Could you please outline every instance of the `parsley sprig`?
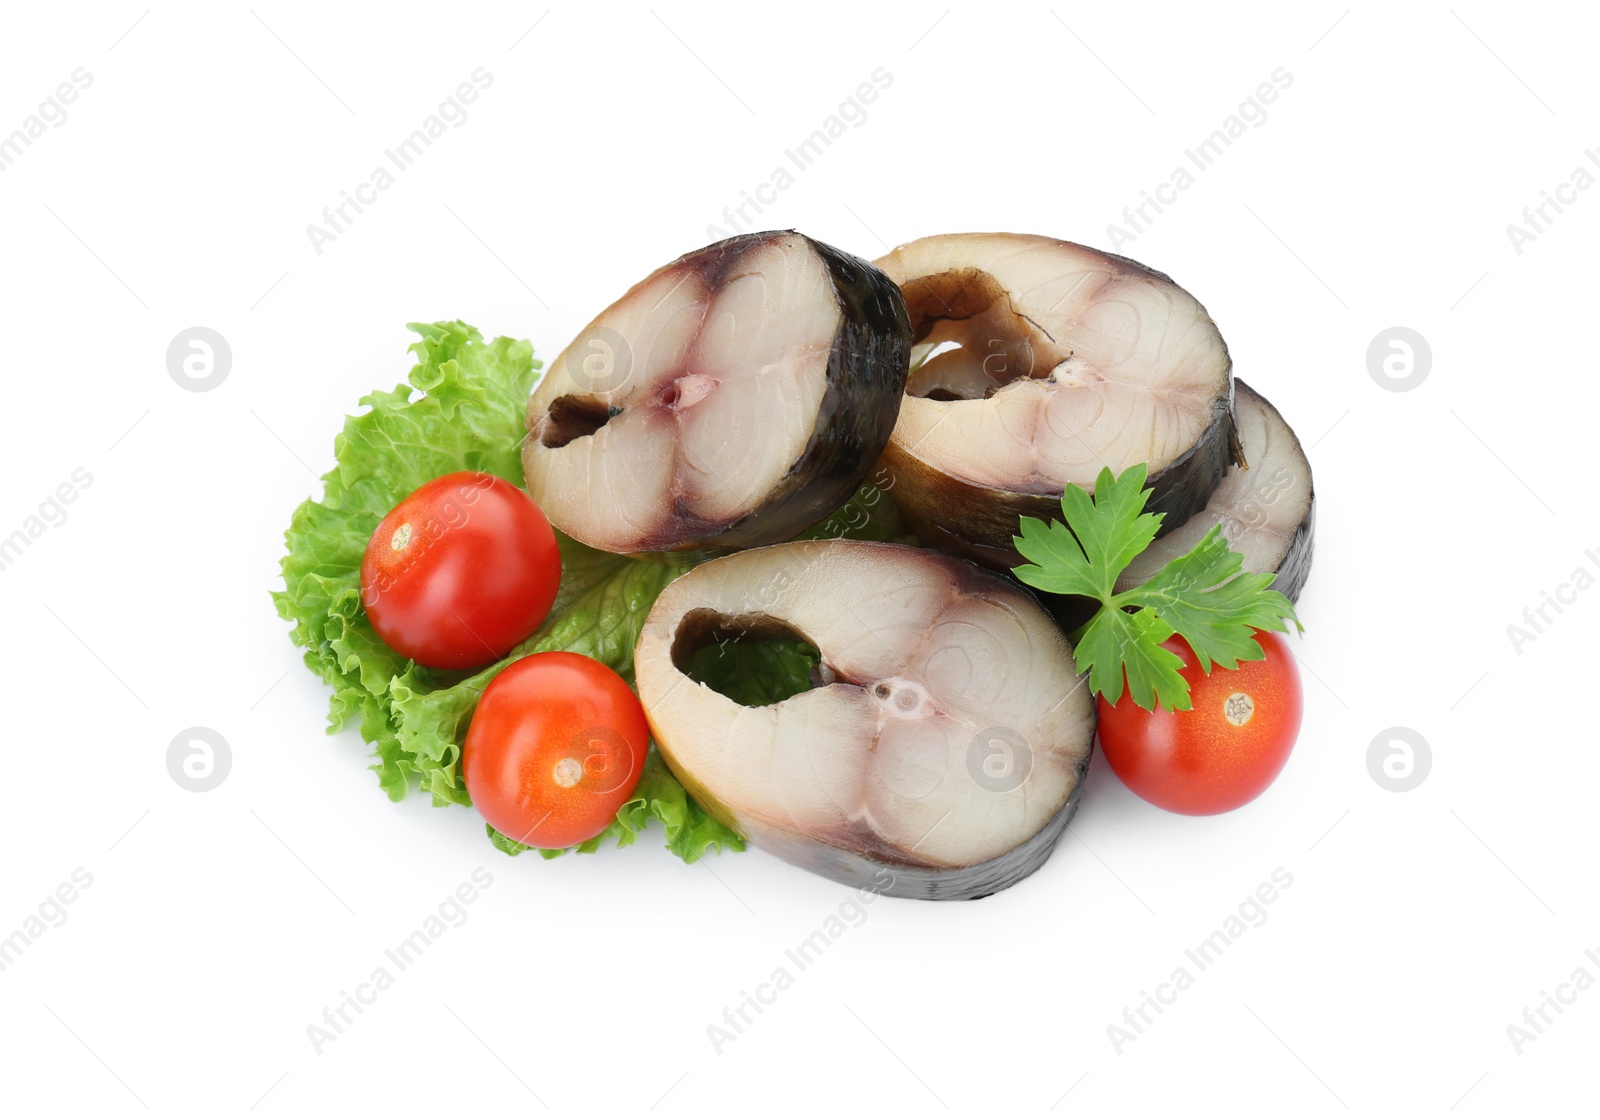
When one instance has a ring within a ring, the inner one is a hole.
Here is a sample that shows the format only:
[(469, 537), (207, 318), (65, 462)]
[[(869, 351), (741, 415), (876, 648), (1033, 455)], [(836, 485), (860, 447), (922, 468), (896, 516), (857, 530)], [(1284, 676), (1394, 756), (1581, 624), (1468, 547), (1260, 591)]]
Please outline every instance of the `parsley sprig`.
[(1118, 594), (1114, 586), (1123, 569), (1154, 540), (1166, 515), (1143, 512), (1151, 491), (1144, 488), (1148, 468), (1140, 463), (1116, 477), (1104, 467), (1096, 480), (1093, 497), (1076, 485), (1067, 485), (1061, 502), (1065, 523), (1024, 517), (1014, 545), (1031, 563), (1014, 569), (1020, 580), (1045, 592), (1078, 595), (1098, 600), (1101, 607), (1075, 637), (1075, 654), (1079, 672), (1088, 672), (1090, 689), (1116, 704), (1126, 686), (1138, 706), (1153, 711), (1158, 704), (1177, 712), (1191, 709), (1189, 686), (1179, 672), (1183, 659), (1160, 644), (1176, 633), (1190, 644), (1203, 671), (1209, 673), (1213, 664), (1232, 670), (1240, 661), (1264, 658), (1255, 630), (1287, 630), (1287, 620), (1300, 625), (1286, 596), (1270, 589), (1273, 574), (1243, 572), (1241, 556), (1214, 525), (1190, 552), (1170, 562), (1146, 583)]

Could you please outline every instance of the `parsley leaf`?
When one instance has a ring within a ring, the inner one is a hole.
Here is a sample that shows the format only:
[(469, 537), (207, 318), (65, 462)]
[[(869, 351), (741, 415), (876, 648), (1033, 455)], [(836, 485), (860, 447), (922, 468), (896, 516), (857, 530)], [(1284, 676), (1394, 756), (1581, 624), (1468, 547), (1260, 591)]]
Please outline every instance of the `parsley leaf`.
[(1202, 670), (1209, 674), (1214, 664), (1227, 669), (1266, 656), (1253, 634), (1258, 630), (1287, 630), (1286, 619), (1299, 623), (1287, 598), (1271, 589), (1273, 574), (1243, 572), (1243, 560), (1214, 525), (1189, 553), (1170, 562), (1146, 583), (1116, 594), (1115, 580), (1130, 561), (1153, 542), (1165, 515), (1143, 512), (1151, 491), (1144, 488), (1148, 468), (1140, 463), (1117, 477), (1104, 467), (1096, 480), (1094, 496), (1071, 484), (1061, 497), (1065, 523), (1023, 517), (1015, 545), (1028, 563), (1014, 569), (1020, 580), (1043, 591), (1084, 596), (1100, 601), (1100, 608), (1076, 637), (1075, 654), (1079, 671), (1088, 673), (1091, 690), (1116, 704), (1126, 687), (1139, 707), (1190, 710), (1189, 686), (1180, 674), (1183, 659), (1160, 645), (1176, 633), (1189, 643)]
[(1113, 596), (1116, 578), (1129, 562), (1153, 542), (1163, 517), (1142, 512), (1150, 491), (1145, 491), (1146, 465), (1138, 464), (1114, 479), (1108, 468), (1101, 471), (1093, 498), (1077, 485), (1069, 485), (1061, 497), (1066, 526), (1025, 516), (1021, 522), (1022, 536), (1015, 538), (1017, 549), (1034, 564), (1016, 568), (1016, 574), (1025, 582), (1044, 591), (1088, 596), (1106, 601)]

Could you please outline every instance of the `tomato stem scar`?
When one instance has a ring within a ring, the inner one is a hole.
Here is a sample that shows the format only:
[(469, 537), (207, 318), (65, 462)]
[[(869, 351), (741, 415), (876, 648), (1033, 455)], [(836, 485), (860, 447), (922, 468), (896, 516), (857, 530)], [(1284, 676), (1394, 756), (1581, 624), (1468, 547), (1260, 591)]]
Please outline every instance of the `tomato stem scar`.
[(1232, 725), (1242, 727), (1252, 718), (1255, 710), (1255, 705), (1252, 697), (1246, 693), (1240, 692), (1233, 692), (1224, 702), (1224, 715)]
[(555, 764), (553, 771), (553, 778), (557, 785), (563, 788), (569, 788), (575, 785), (581, 778), (583, 774), (583, 765), (579, 760), (569, 757), (561, 760)]

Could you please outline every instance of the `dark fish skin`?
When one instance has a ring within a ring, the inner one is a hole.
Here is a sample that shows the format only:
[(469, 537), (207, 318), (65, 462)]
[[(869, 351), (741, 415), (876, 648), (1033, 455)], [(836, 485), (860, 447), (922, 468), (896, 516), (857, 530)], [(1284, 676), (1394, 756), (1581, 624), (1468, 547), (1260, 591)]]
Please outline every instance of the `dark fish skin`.
[(793, 231), (776, 231), (730, 239), (701, 252), (718, 249), (733, 242), (747, 242), (723, 262), (722, 273), (733, 266), (745, 247), (768, 239), (795, 236), (806, 242), (827, 264), (841, 315), (826, 370), (827, 386), (809, 443), (783, 479), (756, 510), (703, 540), (718, 547), (746, 547), (788, 539), (824, 520), (855, 493), (872, 469), (893, 430), (908, 377), (912, 334), (905, 302), (897, 285), (871, 263)]
[(1160, 530), (1163, 534), (1181, 526), (1206, 506), (1212, 493), (1230, 466), (1246, 464), (1239, 438), (1233, 408), (1233, 391), (1231, 374), (1227, 400), (1214, 403), (1210, 422), (1195, 445), (1176, 460), (1149, 478), (1146, 485), (1153, 493), (1146, 506), (1147, 511), (1167, 515)]
[[(886, 481), (883, 487), (897, 500), (913, 493), (917, 500), (897, 503), (907, 523), (923, 544), (1007, 572), (1025, 562), (1012, 543), (1024, 515), (1048, 521), (1062, 519), (1060, 494), (1032, 494), (984, 487), (951, 476), (890, 444), (879, 463)], [(1231, 381), (1228, 397), (1215, 403), (1211, 420), (1194, 447), (1146, 481), (1153, 492), (1147, 509), (1166, 514), (1162, 534), (1178, 527), (1202, 510), (1230, 465), (1243, 460), (1234, 420)]]
[(1288, 551), (1278, 569), (1272, 586), (1293, 603), (1297, 602), (1309, 576), (1313, 558), (1314, 544), (1315, 499), (1314, 493), (1306, 514), (1297, 529)]
[[(1296, 530), (1292, 540), (1277, 568), (1273, 588), (1283, 594), (1293, 603), (1297, 602), (1309, 576), (1313, 558), (1316, 502), (1313, 475), (1307, 510)], [(1298, 438), (1273, 404), (1251, 386), (1241, 380), (1237, 383), (1262, 403), (1270, 413), (1276, 416), (1297, 443)]]
[(1065, 804), (1028, 840), (995, 858), (966, 867), (950, 868), (907, 864), (894, 859), (866, 855), (843, 848), (819, 849), (811, 842), (771, 829), (763, 829), (755, 843), (763, 850), (814, 873), (853, 888), (869, 890), (890, 897), (935, 901), (964, 901), (982, 899), (1009, 888), (1038, 870), (1048, 859), (1079, 807), (1092, 750), (1078, 769), (1077, 780)]

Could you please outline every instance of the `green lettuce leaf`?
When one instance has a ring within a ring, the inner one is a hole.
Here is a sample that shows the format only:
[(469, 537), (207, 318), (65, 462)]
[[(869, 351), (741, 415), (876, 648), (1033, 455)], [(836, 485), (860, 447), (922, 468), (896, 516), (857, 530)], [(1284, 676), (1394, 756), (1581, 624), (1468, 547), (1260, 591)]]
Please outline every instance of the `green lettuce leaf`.
[[(461, 322), (410, 325), (422, 338), (410, 348), (419, 358), (406, 383), (362, 399), (368, 410), (348, 418), (335, 443), (336, 467), (324, 477), (324, 497), (297, 508), (286, 536), (287, 553), (281, 565), (285, 588), (273, 597), (309, 667), (332, 686), (329, 733), (355, 722), (376, 753), (375, 770), (383, 790), (396, 801), (414, 787), (427, 791), (436, 805), (470, 803), (458, 772), (461, 745), (479, 693), (509, 661), (532, 652), (561, 649), (596, 657), (631, 681), (633, 646), (648, 610), (661, 590), (695, 561), (681, 556), (633, 559), (600, 552), (559, 535), (564, 571), (557, 599), (545, 624), (504, 661), (469, 675), (431, 671), (397, 655), (376, 637), (360, 605), (359, 569), (366, 542), (386, 512), (424, 482), (453, 471), (481, 469), (520, 485), (525, 406), (540, 367), (529, 343), (502, 337), (486, 343), (475, 329)], [(743, 850), (743, 840), (695, 805), (652, 748), (639, 789), (607, 831), (577, 849), (594, 852), (605, 840), (631, 844), (652, 818), (663, 824), (668, 848), (691, 862), (712, 847)], [(522, 846), (496, 841), (505, 851)]]

